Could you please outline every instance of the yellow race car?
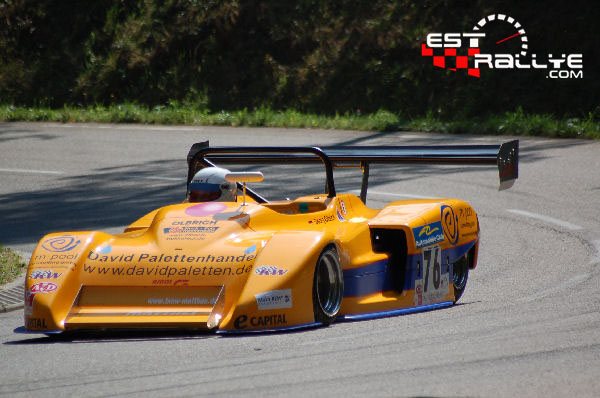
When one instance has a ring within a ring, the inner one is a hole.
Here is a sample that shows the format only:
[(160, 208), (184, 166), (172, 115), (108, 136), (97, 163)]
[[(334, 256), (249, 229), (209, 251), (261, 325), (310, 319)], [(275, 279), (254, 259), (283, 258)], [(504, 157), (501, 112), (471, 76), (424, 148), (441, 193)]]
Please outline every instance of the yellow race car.
[[(492, 164), (498, 166), (501, 189), (510, 187), (518, 176), (518, 140), (499, 145), (348, 147), (210, 147), (207, 142), (194, 144), (188, 155), (188, 199), (183, 203), (162, 207), (131, 223), (122, 234), (111, 235), (101, 232), (65, 232), (49, 234), (42, 238), (32, 255), (25, 283), (25, 331), (51, 333), (73, 330), (171, 328), (233, 332), (285, 330), (332, 323), (336, 319), (362, 319), (408, 313), (452, 305), (464, 293), (469, 271), (477, 265), (479, 226), (477, 215), (470, 205), (458, 199), (393, 201), (382, 209), (365, 207), (370, 165), (415, 163)], [(292, 200), (270, 201), (247, 187), (245, 183), (260, 181), (263, 175), (258, 172), (223, 172), (223, 182), (214, 183), (216, 164), (280, 164), (321, 162), (325, 166), (326, 193), (303, 196)], [(361, 195), (337, 194), (334, 182), (335, 167), (356, 167), (362, 170)]]

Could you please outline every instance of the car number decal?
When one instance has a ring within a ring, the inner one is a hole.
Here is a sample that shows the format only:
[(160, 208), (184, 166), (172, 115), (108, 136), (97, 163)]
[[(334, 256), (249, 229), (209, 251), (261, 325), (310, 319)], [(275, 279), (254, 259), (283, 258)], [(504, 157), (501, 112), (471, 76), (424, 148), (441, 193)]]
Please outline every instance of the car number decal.
[(417, 277), (422, 279), (415, 279), (415, 305), (427, 305), (443, 301), (448, 292), (449, 278), (449, 273), (442, 273), (442, 249), (438, 246), (433, 246), (423, 249), (422, 258), (422, 266)]

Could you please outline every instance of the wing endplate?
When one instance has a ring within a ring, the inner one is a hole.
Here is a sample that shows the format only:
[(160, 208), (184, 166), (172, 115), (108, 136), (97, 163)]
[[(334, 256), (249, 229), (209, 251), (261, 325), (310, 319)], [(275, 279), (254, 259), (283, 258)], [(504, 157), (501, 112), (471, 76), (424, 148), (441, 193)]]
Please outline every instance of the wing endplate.
[(500, 183), (499, 190), (503, 190), (512, 187), (515, 181), (518, 177), (519, 140), (515, 140), (513, 141), (507, 142), (501, 145), (497, 157), (497, 164), (499, 172)]

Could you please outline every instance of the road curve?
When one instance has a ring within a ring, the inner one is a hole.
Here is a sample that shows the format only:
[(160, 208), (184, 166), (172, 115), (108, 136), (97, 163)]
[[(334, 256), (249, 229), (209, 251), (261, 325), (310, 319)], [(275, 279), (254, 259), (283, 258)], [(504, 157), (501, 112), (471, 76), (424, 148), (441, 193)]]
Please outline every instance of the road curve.
[[(478, 213), (482, 231), (478, 269), (470, 273), (468, 285), (459, 305), (446, 309), (368, 321), (336, 323), (329, 327), (293, 332), (224, 337), (209, 334), (143, 333), (102, 334), (52, 340), (42, 335), (21, 335), (11, 332), (23, 322), (22, 310), (0, 314), (0, 396), (22, 397), (41, 396), (277, 396), (445, 396), (573, 396), (594, 397), (600, 395), (600, 170), (600, 142), (529, 138), (521, 139), (520, 178), (512, 189), (497, 193), (497, 174), (492, 168), (474, 168), (413, 166), (400, 168), (383, 167), (373, 170), (368, 204), (373, 207), (412, 197), (458, 197), (471, 203)], [(93, 229), (118, 232), (129, 222), (158, 206), (181, 201), (184, 195), (187, 151), (192, 143), (210, 138), (211, 145), (380, 145), (498, 143), (511, 138), (425, 134), (249, 128), (7, 123), (0, 125), (0, 243), (30, 254), (40, 236), (51, 231)], [(292, 189), (300, 182), (313, 190), (321, 187), (317, 174), (303, 169), (270, 167), (265, 173), (267, 187)], [(338, 190), (359, 188), (358, 179), (350, 173), (337, 179)]]

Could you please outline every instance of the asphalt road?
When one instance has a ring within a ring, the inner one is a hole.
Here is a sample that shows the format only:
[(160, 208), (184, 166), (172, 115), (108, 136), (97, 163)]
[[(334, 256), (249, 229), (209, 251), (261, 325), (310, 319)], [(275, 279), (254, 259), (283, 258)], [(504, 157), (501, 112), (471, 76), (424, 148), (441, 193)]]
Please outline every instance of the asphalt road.
[[(77, 336), (67, 339), (50, 339), (42, 335), (14, 335), (13, 329), (23, 324), (23, 310), (0, 314), (0, 394), (13, 397), (50, 396), (348, 396), (484, 396), (494, 397), (535, 396), (600, 396), (600, 142), (521, 138), (520, 178), (512, 189), (497, 193), (497, 173), (493, 168), (411, 167), (373, 169), (368, 205), (379, 208), (389, 201), (418, 197), (457, 197), (469, 201), (478, 212), (482, 233), (478, 268), (469, 275), (469, 283), (459, 305), (446, 309), (368, 321), (336, 323), (332, 326), (295, 332), (226, 337), (208, 334), (133, 333)], [(97, 229), (113, 232), (155, 207), (183, 200), (186, 174), (185, 156), (192, 142), (210, 139), (212, 145), (322, 145), (499, 143), (510, 138), (398, 133), (376, 133), (282, 129), (36, 124), (0, 124), (0, 243), (30, 254), (37, 240), (46, 232)], [(311, 170), (272, 167), (265, 170), (267, 188), (291, 189), (300, 184), (316, 190), (321, 183)], [(350, 174), (337, 180), (340, 188), (360, 187)]]

